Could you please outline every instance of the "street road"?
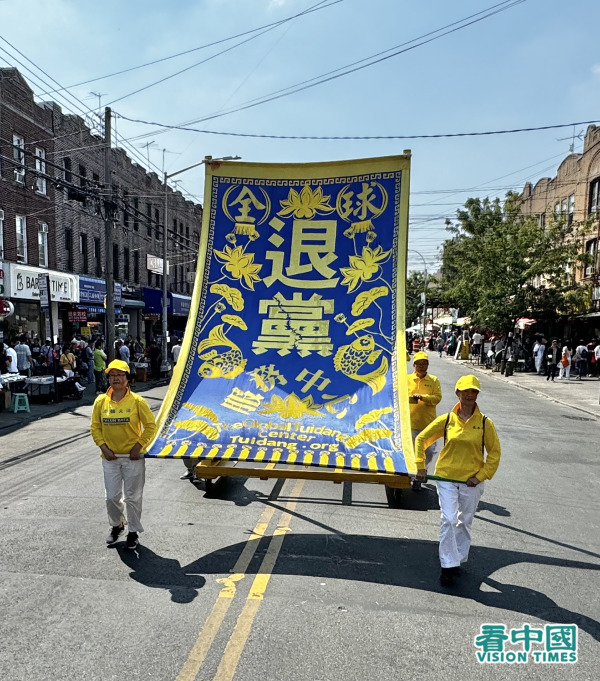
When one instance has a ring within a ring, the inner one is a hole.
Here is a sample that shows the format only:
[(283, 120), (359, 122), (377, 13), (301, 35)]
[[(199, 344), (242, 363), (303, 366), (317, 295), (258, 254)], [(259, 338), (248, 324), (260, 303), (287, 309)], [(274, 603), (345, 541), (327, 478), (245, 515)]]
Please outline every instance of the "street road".
[[(88, 433), (91, 406), (29, 424), (0, 438), (0, 680), (11, 681), (142, 679), (174, 680), (303, 681), (505, 679), (591, 680), (600, 678), (600, 540), (600, 486), (597, 419), (483, 375), (479, 407), (497, 424), (504, 454), (496, 477), (487, 484), (475, 521), (471, 559), (458, 587), (449, 591), (439, 588), (437, 546), (439, 513), (432, 483), (421, 495), (406, 491), (402, 510), (388, 509), (383, 488), (377, 485), (243, 479), (220, 480), (209, 499), (201, 485), (179, 480), (183, 463), (148, 460), (143, 533), (139, 553), (104, 546), (107, 529), (100, 459)], [(506, 625), (507, 631), (553, 623), (579, 626), (578, 661), (573, 664), (479, 664), (474, 640), (484, 623)], [(444, 412), (453, 405), (453, 384), (464, 368), (434, 357), (430, 370), (442, 380)], [(166, 389), (158, 387), (144, 394), (157, 410)]]

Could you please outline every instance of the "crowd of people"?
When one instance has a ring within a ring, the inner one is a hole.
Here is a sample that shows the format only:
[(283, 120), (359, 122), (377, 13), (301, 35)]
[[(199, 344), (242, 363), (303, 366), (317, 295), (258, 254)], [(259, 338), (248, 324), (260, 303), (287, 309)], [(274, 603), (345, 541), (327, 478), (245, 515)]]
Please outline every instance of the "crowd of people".
[[(54, 342), (48, 337), (43, 343), (36, 334), (24, 333), (4, 343), (0, 342), (0, 374), (22, 375), (24, 380), (31, 377), (55, 375), (59, 378), (66, 379), (75, 386), (74, 394), (65, 396), (81, 397), (86, 385), (95, 386), (96, 394), (104, 393), (108, 387), (105, 371), (107, 364), (108, 355), (103, 337), (98, 337), (88, 341), (76, 335), (70, 342)], [(148, 363), (150, 380), (158, 380), (161, 376), (162, 353), (158, 342), (154, 340), (147, 345), (139, 336), (135, 339), (130, 335), (115, 342), (115, 356), (128, 365), (132, 386), (135, 382), (136, 364), (143, 362)], [(175, 364), (180, 348), (178, 340), (171, 351)], [(68, 393), (67, 386), (63, 386), (62, 393)]]
[(417, 352), (421, 349), (438, 352), (441, 358), (444, 354), (454, 357), (460, 341), (468, 341), (468, 354), (471, 359), (476, 359), (490, 368), (505, 371), (505, 366), (512, 372), (517, 366), (521, 371), (534, 372), (550, 381), (575, 379), (580, 380), (589, 377), (600, 379), (600, 338), (576, 341), (556, 338), (547, 339), (542, 335), (497, 334), (488, 336), (476, 330), (452, 331), (437, 331), (424, 339), (414, 334), (407, 334), (407, 349), (409, 353)]

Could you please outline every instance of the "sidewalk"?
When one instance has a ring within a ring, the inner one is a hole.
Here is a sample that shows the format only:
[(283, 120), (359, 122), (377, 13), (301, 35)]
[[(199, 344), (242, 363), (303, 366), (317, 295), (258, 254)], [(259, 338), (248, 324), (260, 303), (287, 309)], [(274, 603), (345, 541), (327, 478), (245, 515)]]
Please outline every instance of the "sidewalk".
[[(90, 406), (94, 403), (96, 395), (95, 390), (95, 384), (85, 385), (86, 389), (81, 399), (65, 399), (58, 403), (42, 404), (38, 404), (30, 402), (30, 412), (26, 412), (22, 411), (15, 414), (6, 409), (0, 413), (0, 436), (8, 431), (17, 429), (28, 423), (53, 416), (57, 414), (76, 410), (83, 406)], [(161, 379), (144, 382), (136, 382), (132, 391), (142, 393), (156, 387), (167, 385), (167, 379)]]
[(522, 373), (518, 371), (508, 378), (498, 372), (494, 372), (468, 360), (452, 360), (456, 363), (462, 365), (467, 370), (474, 373), (483, 373), (493, 378), (515, 386), (593, 416), (600, 417), (600, 379), (588, 377), (578, 381), (574, 378), (559, 380), (557, 376), (553, 382), (546, 380), (545, 376), (540, 376), (533, 372)]

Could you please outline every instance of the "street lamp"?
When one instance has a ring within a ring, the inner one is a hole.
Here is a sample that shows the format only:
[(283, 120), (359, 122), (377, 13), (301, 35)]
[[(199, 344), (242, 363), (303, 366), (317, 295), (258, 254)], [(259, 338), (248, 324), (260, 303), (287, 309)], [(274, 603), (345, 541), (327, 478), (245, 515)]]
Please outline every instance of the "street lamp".
[(168, 323), (167, 317), (168, 311), (168, 303), (167, 294), (168, 267), (167, 252), (168, 248), (167, 229), (168, 221), (167, 217), (168, 213), (168, 186), (167, 181), (171, 178), (212, 161), (223, 161), (238, 160), (242, 157), (236, 156), (227, 156), (215, 159), (208, 156), (201, 161), (178, 171), (171, 173), (164, 172), (164, 202), (163, 255), (162, 297), (162, 353), (161, 372), (167, 372), (169, 367), (167, 356), (167, 345)]
[(427, 293), (426, 295), (428, 281), (427, 278), (427, 267), (426, 262), (424, 256), (420, 252), (413, 249), (408, 249), (409, 252), (416, 253), (422, 259), (424, 267), (424, 281), (423, 304), (423, 338), (425, 338), (426, 332), (426, 321), (427, 317), (426, 313), (427, 309)]

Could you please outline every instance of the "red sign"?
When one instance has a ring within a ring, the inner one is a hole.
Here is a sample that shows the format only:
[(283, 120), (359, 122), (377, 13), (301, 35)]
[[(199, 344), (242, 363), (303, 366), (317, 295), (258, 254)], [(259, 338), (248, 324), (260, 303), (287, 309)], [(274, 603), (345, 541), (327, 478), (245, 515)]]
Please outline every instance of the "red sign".
[(79, 308), (68, 310), (68, 321), (72, 323), (83, 323), (83, 324), (87, 323), (87, 309)]
[(0, 298), (0, 316), (11, 316), (14, 312), (14, 308), (13, 304), (9, 301)]

